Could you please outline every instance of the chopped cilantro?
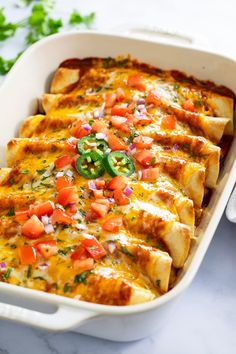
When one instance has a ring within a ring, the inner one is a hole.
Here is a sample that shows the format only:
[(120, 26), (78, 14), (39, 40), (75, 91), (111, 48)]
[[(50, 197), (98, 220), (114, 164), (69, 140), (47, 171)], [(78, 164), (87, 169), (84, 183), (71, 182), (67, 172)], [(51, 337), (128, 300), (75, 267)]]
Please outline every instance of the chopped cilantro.
[(157, 279), (156, 282), (156, 286), (159, 287), (160, 287), (161, 280), (159, 279)]
[(71, 285), (70, 287), (69, 283), (65, 283), (63, 290), (65, 294), (66, 293), (71, 291)]
[(28, 267), (27, 274), (27, 278), (30, 278), (32, 274), (32, 265), (29, 265)]
[(46, 171), (46, 169), (37, 169), (36, 172), (41, 175), (45, 173)]
[(86, 28), (91, 28), (95, 19), (95, 13), (93, 12), (89, 13), (88, 15), (82, 16), (78, 11), (74, 10), (70, 16), (69, 23), (72, 25), (85, 25)]
[(130, 257), (131, 258), (135, 258), (135, 257), (126, 247), (122, 246), (121, 248), (121, 252)]
[(12, 185), (15, 183), (14, 178), (12, 176), (9, 180), (9, 184)]
[(5, 280), (7, 280), (10, 276), (12, 269), (13, 268), (8, 268), (4, 274), (2, 274), (2, 278)]
[(14, 207), (11, 207), (8, 211), (6, 215), (9, 216), (14, 216), (15, 215), (15, 211)]
[(28, 169), (24, 169), (19, 172), (22, 174), (28, 174), (29, 172), (29, 170)]
[(180, 86), (179, 84), (175, 84), (174, 86), (174, 90), (179, 90)]
[(74, 283), (78, 284), (82, 283), (85, 284), (87, 283), (87, 279), (88, 275), (92, 273), (92, 271), (85, 271), (81, 273), (76, 275), (74, 279)]

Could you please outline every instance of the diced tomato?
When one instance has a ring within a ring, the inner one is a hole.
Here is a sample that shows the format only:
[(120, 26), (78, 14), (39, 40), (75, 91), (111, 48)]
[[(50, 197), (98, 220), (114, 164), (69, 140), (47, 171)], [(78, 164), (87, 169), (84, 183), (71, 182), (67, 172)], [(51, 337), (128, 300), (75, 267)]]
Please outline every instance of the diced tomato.
[(18, 252), (21, 264), (25, 265), (29, 265), (34, 263), (37, 261), (37, 257), (35, 248), (31, 246), (27, 245), (22, 246), (18, 247)]
[(154, 104), (155, 106), (159, 106), (161, 104), (161, 100), (160, 97), (156, 91), (152, 90), (148, 92), (148, 94), (145, 101), (147, 105), (148, 104)]
[(84, 246), (80, 245), (78, 246), (74, 249), (71, 252), (70, 258), (73, 260), (78, 260), (85, 259), (89, 257), (89, 253), (87, 251)]
[(66, 142), (68, 150), (74, 153), (76, 152), (76, 150), (78, 139), (74, 137), (72, 137), (68, 139), (67, 138)]
[(102, 189), (105, 185), (105, 180), (103, 179), (96, 179), (94, 182), (97, 189)]
[(79, 138), (80, 138), (89, 134), (90, 133), (86, 128), (85, 130), (83, 126), (84, 122), (82, 120), (78, 120), (76, 123), (75, 127), (72, 129), (72, 133), (74, 137)]
[(140, 136), (135, 137), (133, 140), (133, 142), (136, 148), (141, 149), (148, 148), (146, 149), (151, 148), (153, 142), (153, 138), (146, 136), (138, 135)]
[(130, 204), (130, 200), (125, 194), (122, 190), (123, 189), (116, 189), (114, 192), (114, 197), (116, 204), (121, 206)]
[(136, 75), (132, 75), (128, 77), (128, 81), (127, 82), (128, 86), (133, 87), (131, 88), (135, 88), (141, 91), (145, 91), (146, 89), (146, 84), (145, 84), (142, 76), (138, 74)]
[(95, 198), (96, 199), (100, 199), (105, 198), (103, 194), (103, 190), (93, 190), (93, 194)]
[(142, 172), (142, 180), (147, 181), (156, 181), (159, 176), (159, 168), (147, 168), (149, 169), (144, 169)]
[(187, 110), (188, 111), (194, 112), (195, 111), (195, 107), (194, 102), (190, 99), (186, 100), (185, 103), (184, 101), (182, 105), (183, 109)]
[(101, 217), (99, 216), (101, 215), (97, 214), (94, 210), (92, 210), (88, 212), (85, 217), (85, 221), (88, 222), (96, 220)]
[(108, 144), (109, 146), (112, 151), (121, 150), (128, 150), (128, 145), (122, 140), (115, 135), (111, 133), (109, 134), (108, 135)]
[(116, 100), (119, 102), (124, 100), (125, 98), (125, 94), (123, 90), (121, 89), (123, 88), (117, 88), (116, 93)]
[(76, 155), (72, 158), (71, 165), (75, 170), (75, 163), (78, 158), (80, 155), (78, 154)]
[(176, 120), (174, 116), (172, 115), (168, 115), (162, 118), (161, 126), (165, 129), (169, 129), (172, 130), (176, 128)]
[(72, 158), (72, 157), (68, 155), (64, 155), (60, 157), (55, 160), (54, 164), (57, 170), (58, 169), (59, 169), (71, 164)]
[(69, 207), (67, 211), (68, 214), (71, 215), (76, 214), (78, 210), (77, 204), (76, 206), (75, 204), (70, 206)]
[(93, 123), (91, 127), (92, 127), (92, 132), (95, 133), (93, 132), (100, 133), (106, 133), (107, 131), (107, 127), (105, 123), (101, 121), (97, 121)]
[(56, 188), (58, 191), (62, 189), (63, 188), (68, 187), (73, 185), (73, 180), (69, 178), (63, 177), (65, 176), (61, 176), (57, 178), (55, 184), (56, 184)]
[(64, 224), (68, 225), (72, 223), (73, 221), (73, 219), (68, 215), (66, 213), (59, 209), (55, 209), (52, 215), (51, 220), (52, 225), (55, 225), (56, 223), (60, 224)]
[[(109, 208), (108, 206), (101, 203), (98, 203), (97, 201), (93, 203), (91, 203), (91, 207), (93, 211), (99, 215), (101, 217), (103, 217), (107, 215)], [(107, 199), (100, 199), (100, 201), (103, 200), (105, 201)]]
[(127, 113), (128, 114), (131, 114), (132, 112), (132, 108), (130, 106), (126, 107), (125, 107), (116, 106), (112, 107), (111, 111), (111, 115), (114, 116), (121, 116), (125, 117)]
[(56, 202), (60, 204), (64, 207), (68, 206), (69, 204), (73, 204), (78, 202), (78, 195), (77, 188), (74, 186), (69, 186), (71, 187), (66, 187), (59, 190)]
[(36, 239), (41, 236), (44, 232), (44, 226), (43, 224), (36, 215), (32, 215), (30, 219), (26, 221), (22, 227), (22, 234), (28, 238), (32, 239)]
[(127, 123), (127, 118), (126, 118), (122, 116), (112, 116), (110, 119), (110, 121), (113, 127), (120, 129), (123, 125)]
[(112, 190), (119, 189), (123, 190), (127, 185), (128, 181), (127, 177), (123, 176), (117, 176), (113, 178), (108, 182), (107, 187), (107, 188)]
[(81, 243), (82, 247), (83, 245), (87, 251), (93, 259), (97, 260), (105, 256), (106, 254), (106, 252), (101, 243), (95, 238), (85, 238)]
[(135, 118), (134, 123), (136, 125), (138, 124), (143, 125), (147, 125), (153, 122), (154, 119), (153, 118), (151, 114), (146, 113), (146, 114), (141, 115), (143, 116), (137, 117)]
[(29, 210), (27, 209), (25, 210), (21, 210), (15, 211), (15, 218), (17, 222), (22, 223), (23, 223), (29, 219)]
[(134, 154), (134, 156), (136, 159), (142, 166), (147, 167), (151, 165), (152, 163), (152, 159), (154, 158), (153, 153), (147, 150), (143, 150), (139, 152)]
[(53, 202), (49, 201), (43, 203), (36, 205), (38, 204), (30, 205), (29, 212), (29, 216), (35, 215), (39, 218), (40, 218), (44, 215), (50, 216), (52, 214), (55, 207)]
[(111, 217), (105, 221), (102, 225), (102, 229), (106, 231), (118, 233), (123, 224), (123, 220), (122, 216), (118, 215), (120, 216), (115, 216)]
[(89, 257), (91, 258), (89, 258), (82, 260), (75, 260), (73, 263), (73, 268), (76, 270), (83, 271), (90, 270), (94, 268), (94, 262), (93, 258)]
[(58, 250), (57, 246), (57, 242), (54, 240), (50, 240), (48, 241), (44, 241), (36, 243), (35, 246), (36, 250), (45, 258), (49, 258), (54, 255), (57, 254)]
[(84, 126), (82, 125), (81, 127), (74, 132), (74, 136), (79, 139), (90, 134), (91, 132), (91, 130), (86, 128), (88, 127), (84, 125)]
[(116, 94), (117, 93), (112, 92), (110, 94), (109, 92), (106, 96), (105, 102), (105, 106), (106, 108), (110, 108), (113, 107), (116, 102), (117, 97)]

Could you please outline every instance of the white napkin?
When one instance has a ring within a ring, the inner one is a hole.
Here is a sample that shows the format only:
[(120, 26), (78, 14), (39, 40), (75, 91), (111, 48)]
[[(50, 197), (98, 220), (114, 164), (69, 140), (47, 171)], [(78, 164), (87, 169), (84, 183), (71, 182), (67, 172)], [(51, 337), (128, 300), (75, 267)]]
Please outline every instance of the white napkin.
[(226, 209), (226, 215), (229, 221), (236, 223), (236, 185), (235, 187), (228, 202)]

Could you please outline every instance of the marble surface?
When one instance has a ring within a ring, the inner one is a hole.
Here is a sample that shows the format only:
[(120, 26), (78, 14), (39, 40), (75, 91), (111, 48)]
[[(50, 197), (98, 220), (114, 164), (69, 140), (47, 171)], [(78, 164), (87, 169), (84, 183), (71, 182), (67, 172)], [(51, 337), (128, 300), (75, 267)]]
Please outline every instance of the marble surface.
[[(4, 321), (0, 321), (0, 354), (26, 354), (30, 353), (39, 354), (101, 354), (109, 354), (115, 352), (119, 354), (140, 354), (144, 353), (177, 354), (232, 354), (236, 352), (236, 279), (235, 275), (236, 263), (236, 224), (232, 224), (223, 216), (215, 235), (200, 269), (192, 284), (175, 305), (174, 311), (163, 329), (150, 337), (140, 341), (128, 343), (111, 342), (81, 335), (72, 332), (66, 333), (50, 333)], [(88, 0), (83, 2), (74, 0), (67, 1), (59, 0), (55, 15), (66, 16), (72, 9), (77, 7), (85, 13), (89, 11), (97, 11), (96, 27), (100, 29), (107, 29), (129, 25), (141, 25), (145, 24), (163, 26), (176, 29), (186, 33), (192, 33), (195, 37), (202, 38), (209, 49), (236, 57), (236, 50), (234, 36), (236, 32), (236, 23), (234, 17), (236, 6), (235, 0), (200, 0), (196, 2), (167, 0), (163, 1), (151, 0), (131, 0), (124, 2), (116, 0)], [(22, 37), (19, 33), (16, 39), (10, 40), (7, 48), (0, 47), (0, 52), (10, 56), (22, 46)], [(14, 1), (8, 0), (0, 0), (0, 7), (5, 5), (9, 15), (13, 18), (21, 17), (26, 10), (21, 10), (20, 14), (13, 6)]]

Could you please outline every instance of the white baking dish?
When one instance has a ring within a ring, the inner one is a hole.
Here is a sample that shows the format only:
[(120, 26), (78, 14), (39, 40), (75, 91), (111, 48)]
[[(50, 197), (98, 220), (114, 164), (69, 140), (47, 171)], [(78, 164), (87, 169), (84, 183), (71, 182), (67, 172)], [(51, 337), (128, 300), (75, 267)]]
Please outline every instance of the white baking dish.
[[(103, 57), (130, 54), (141, 61), (151, 64), (164, 69), (178, 69), (202, 79), (208, 79), (227, 86), (236, 92), (236, 61), (200, 50), (137, 39), (120, 36), (86, 32), (53, 35), (39, 42), (26, 51), (11, 71), (0, 90), (1, 124), (0, 135), (1, 149), (4, 149), (9, 139), (16, 135), (19, 124), (24, 118), (35, 112), (37, 105), (36, 97), (40, 97), (47, 89), (47, 83), (59, 63), (67, 58), (78, 57), (99, 56)], [(194, 247), (174, 289), (152, 302), (128, 307), (114, 307), (83, 302), (3, 283), (0, 283), (0, 294), (5, 294), (5, 298), (13, 296), (32, 300), (37, 304), (45, 303), (53, 305), (57, 310), (53, 313), (45, 313), (3, 303), (0, 303), (0, 317), (50, 330), (73, 330), (83, 333), (112, 340), (125, 341), (137, 339), (144, 337), (161, 327), (173, 301), (190, 284), (200, 265), (219, 222), (236, 179), (236, 139), (234, 139), (230, 152), (219, 179), (218, 186), (212, 197), (205, 216), (197, 230), (199, 244)]]

